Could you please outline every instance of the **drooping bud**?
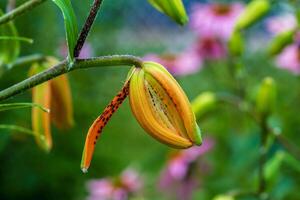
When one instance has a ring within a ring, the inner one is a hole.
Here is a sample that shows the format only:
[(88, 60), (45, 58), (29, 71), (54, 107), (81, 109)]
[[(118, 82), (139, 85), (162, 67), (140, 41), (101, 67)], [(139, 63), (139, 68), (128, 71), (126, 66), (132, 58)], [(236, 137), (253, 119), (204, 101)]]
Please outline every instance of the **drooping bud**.
[(276, 93), (277, 93), (276, 89), (276, 85), (274, 80), (270, 77), (266, 77), (262, 82), (259, 89), (256, 99), (256, 107), (258, 112), (263, 116), (265, 116), (271, 113), (273, 110), (275, 106), (276, 100)]
[(195, 117), (187, 97), (179, 85), (169, 72), (162, 66), (153, 62), (144, 62), (142, 68), (137, 68), (133, 67), (121, 91), (117, 94), (99, 117), (94, 122), (90, 128), (87, 135), (83, 152), (81, 164), (81, 168), (83, 172), (86, 172), (90, 165), (97, 140), (102, 132), (103, 129), (111, 117), (129, 94), (131, 109), (139, 124), (153, 137), (163, 143), (176, 148), (188, 148), (195, 144), (197, 145), (201, 145), (202, 141), (199, 127), (196, 122)]
[(195, 98), (192, 102), (192, 108), (195, 114), (197, 119), (198, 119), (201, 117), (209, 111), (213, 109), (216, 105), (217, 101), (216, 95), (212, 92), (203, 92)]
[(131, 109), (135, 117), (141, 126), (154, 138), (163, 143), (175, 148), (188, 148), (195, 144), (197, 145), (201, 145), (202, 141), (199, 127), (196, 122), (195, 117), (188, 99), (183, 90), (169, 72), (164, 67), (157, 63), (151, 62), (144, 62), (143, 68), (135, 68), (131, 75), (129, 94)]
[[(72, 97), (69, 83), (67, 74), (63, 74), (58, 77), (53, 79), (50, 81), (51, 91), (51, 120), (57, 128), (62, 129), (66, 129), (72, 127), (74, 124), (73, 114), (73, 110)], [(59, 61), (52, 57), (47, 57), (47, 64), (50, 68), (51, 67), (55, 65), (58, 64)]]
[(269, 0), (252, 0), (246, 7), (244, 11), (239, 17), (237, 21), (235, 26), (235, 30), (238, 30), (245, 29), (256, 23), (259, 20), (269, 11), (271, 6)]
[(286, 46), (293, 42), (293, 37), (295, 33), (295, 30), (288, 30), (290, 31), (283, 32), (279, 34), (272, 40), (270, 46), (269, 44), (268, 53), (271, 55), (276, 55), (280, 53)]
[[(48, 153), (51, 150), (52, 146), (52, 140), (50, 124), (50, 113), (42, 111), (42, 110), (36, 107), (32, 107), (32, 129), (36, 136), (36, 141), (39, 146)], [(51, 98), (51, 90), (49, 81), (34, 87), (32, 90), (32, 102), (40, 105), (44, 107), (49, 109), (50, 108)], [(46, 67), (42, 65), (36, 64), (34, 64), (31, 68), (30, 72), (30, 76), (38, 73), (46, 69)]]
[(183, 25), (188, 22), (188, 17), (186, 13), (185, 8), (182, 2), (182, 0), (148, 0), (150, 4), (154, 7), (159, 11), (167, 15), (177, 22), (178, 24)]

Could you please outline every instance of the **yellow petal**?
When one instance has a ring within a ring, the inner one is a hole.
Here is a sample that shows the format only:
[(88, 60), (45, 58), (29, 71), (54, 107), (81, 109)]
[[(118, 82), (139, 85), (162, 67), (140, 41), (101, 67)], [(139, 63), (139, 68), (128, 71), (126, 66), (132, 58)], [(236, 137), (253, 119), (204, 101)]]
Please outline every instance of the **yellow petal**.
[[(60, 129), (66, 129), (71, 127), (74, 125), (73, 112), (73, 107), (71, 91), (67, 75), (65, 74), (64, 74), (50, 81), (52, 98), (51, 99), (51, 119), (55, 126)], [(58, 63), (57, 59), (48, 57), (50, 58), (47, 58), (47, 64), (48, 66), (52, 66)]]
[[(173, 113), (168, 114), (164, 112), (171, 112), (167, 108), (163, 108), (163, 106), (168, 104), (163, 103), (167, 101), (156, 100), (154, 96), (158, 94), (158, 92), (152, 93), (151, 89), (154, 85), (150, 86), (146, 85), (154, 81), (145, 78), (145, 73), (144, 69), (136, 69), (130, 81), (129, 97), (130, 101), (131, 109), (134, 115), (142, 127), (153, 137), (161, 142), (173, 147), (178, 148), (187, 148), (192, 146), (192, 142), (186, 138), (179, 134), (181, 130), (173, 130), (177, 125), (173, 123), (174, 118), (170, 119)], [(152, 88), (155, 91), (161, 90), (161, 88)], [(161, 91), (159, 92), (163, 93), (166, 91)], [(169, 126), (170, 122), (173, 126)], [(149, 95), (154, 95), (150, 98)], [(167, 105), (171, 107), (171, 104)], [(168, 121), (168, 123), (165, 122)]]
[(182, 89), (175, 79), (168, 73), (164, 67), (156, 63), (152, 62), (145, 62), (144, 66), (146, 72), (152, 75), (162, 86), (171, 98), (171, 100), (175, 103), (176, 107), (176, 108), (184, 123), (185, 128), (190, 140), (194, 143), (198, 145), (202, 143), (201, 135), (200, 135), (198, 126), (196, 122), (195, 116), (193, 112), (189, 101), (187, 97)]
[[(32, 125), (33, 131), (36, 135), (36, 141), (39, 146), (47, 152), (51, 150), (52, 146), (52, 139), (50, 125), (50, 113), (42, 111), (42, 110), (35, 107), (33, 107), (32, 110)], [(49, 81), (44, 83), (37, 86), (32, 89), (32, 102), (40, 105), (46, 108), (50, 108), (51, 98), (51, 91)], [(40, 72), (44, 70), (44, 67), (36, 64), (31, 69), (31, 74), (35, 74)]]
[(113, 99), (110, 103), (104, 110), (102, 114), (94, 121), (92, 125), (89, 129), (86, 139), (82, 156), (81, 164), (81, 168), (83, 172), (86, 172), (90, 165), (94, 151), (95, 146), (98, 138), (102, 132), (104, 128), (114, 112), (115, 112), (126, 98), (128, 94), (128, 89), (129, 85), (127, 81), (122, 89)]

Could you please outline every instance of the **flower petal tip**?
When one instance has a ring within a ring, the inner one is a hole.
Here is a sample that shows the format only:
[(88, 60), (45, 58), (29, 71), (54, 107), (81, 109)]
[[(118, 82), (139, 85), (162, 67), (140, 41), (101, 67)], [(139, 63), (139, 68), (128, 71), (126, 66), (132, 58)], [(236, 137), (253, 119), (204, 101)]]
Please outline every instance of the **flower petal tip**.
[(82, 170), (82, 172), (86, 174), (88, 172), (88, 168), (84, 167), (80, 169)]

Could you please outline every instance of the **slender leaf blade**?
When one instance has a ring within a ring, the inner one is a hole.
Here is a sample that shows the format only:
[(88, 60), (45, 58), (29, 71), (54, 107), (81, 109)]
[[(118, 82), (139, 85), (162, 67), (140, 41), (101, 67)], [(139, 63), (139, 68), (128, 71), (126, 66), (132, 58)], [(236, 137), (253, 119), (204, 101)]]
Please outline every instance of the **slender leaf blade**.
[(36, 107), (40, 109), (45, 112), (49, 112), (49, 109), (46, 108), (38, 104), (34, 103), (30, 103), (24, 102), (26, 103), (14, 103), (4, 104), (0, 104), (0, 112), (3, 111), (15, 109), (25, 108), (32, 107)]
[[(0, 40), (0, 66), (4, 64), (8, 64), (13, 62), (19, 55), (20, 51), (20, 41), (18, 40)], [(5, 37), (9, 36), (10, 37), (18, 37), (17, 29), (13, 23), (14, 22), (10, 22), (0, 26), (0, 36)], [(2, 16), (4, 14), (0, 8), (0, 16)]]
[(76, 43), (78, 34), (78, 30), (76, 17), (70, 0), (53, 0), (53, 1), (61, 10), (63, 14), (65, 27), (67, 43), (68, 44), (69, 58), (72, 61), (74, 58), (74, 50)]

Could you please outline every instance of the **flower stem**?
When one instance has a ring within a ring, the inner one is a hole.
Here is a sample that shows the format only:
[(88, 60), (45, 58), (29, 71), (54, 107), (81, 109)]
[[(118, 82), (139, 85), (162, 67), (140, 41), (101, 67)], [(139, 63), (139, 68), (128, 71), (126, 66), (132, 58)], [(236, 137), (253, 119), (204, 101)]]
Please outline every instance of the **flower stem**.
[(93, 4), (90, 10), (89, 15), (87, 18), (78, 38), (77, 41), (74, 51), (74, 56), (75, 58), (79, 56), (81, 50), (88, 35), (91, 28), (96, 17), (100, 7), (103, 1), (104, 0), (94, 0)]
[(259, 165), (259, 170), (258, 174), (259, 178), (258, 195), (260, 199), (267, 199), (266, 188), (266, 181), (264, 173), (264, 170), (267, 158), (268, 144), (267, 146), (268, 134), (267, 118), (266, 116), (262, 117), (262, 118), (260, 126), (261, 126), (260, 138), (261, 142), (260, 140)]
[(54, 66), (46, 70), (20, 82), (4, 90), (0, 91), (0, 101), (7, 100), (7, 99), (23, 92), (37, 85), (52, 79), (58, 76), (69, 72), (75, 70), (83, 68), (99, 67), (112, 66), (125, 65), (129, 66), (142, 67), (142, 62), (140, 58), (134, 56), (126, 55), (116, 55), (112, 56), (105, 56), (86, 59), (76, 59), (74, 63), (72, 64), (72, 68), (69, 68), (69, 63), (65, 60)]
[(47, 0), (30, 0), (28, 1), (16, 8), (12, 10), (4, 15), (0, 17), (0, 25), (8, 22), (14, 19), (18, 16), (24, 13), (29, 10), (30, 10), (46, 1)]

